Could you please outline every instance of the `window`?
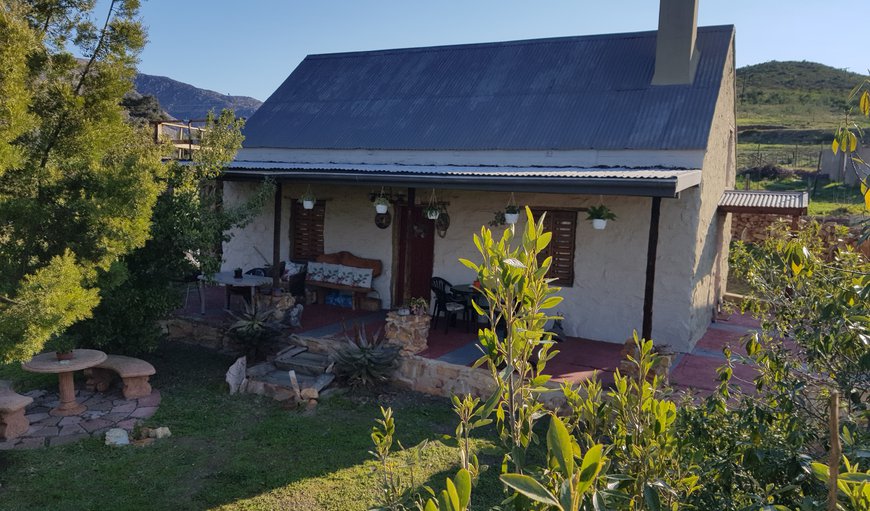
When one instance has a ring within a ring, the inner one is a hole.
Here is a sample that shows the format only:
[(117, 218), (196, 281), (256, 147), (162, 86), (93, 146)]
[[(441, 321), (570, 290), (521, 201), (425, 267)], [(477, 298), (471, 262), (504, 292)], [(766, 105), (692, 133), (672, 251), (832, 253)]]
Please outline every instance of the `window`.
[(313, 209), (309, 210), (304, 209), (303, 205), (297, 201), (293, 201), (290, 226), (290, 239), (292, 247), (292, 260), (313, 260), (324, 253), (324, 228), (325, 206), (324, 201), (318, 201)]
[(575, 249), (577, 212), (564, 210), (534, 210), (533, 213), (536, 218), (546, 212), (544, 227), (545, 232), (552, 232), (552, 238), (550, 244), (539, 256), (541, 261), (548, 256), (553, 258), (548, 277), (558, 279), (552, 284), (565, 287), (573, 286), (574, 278), (574, 257)]

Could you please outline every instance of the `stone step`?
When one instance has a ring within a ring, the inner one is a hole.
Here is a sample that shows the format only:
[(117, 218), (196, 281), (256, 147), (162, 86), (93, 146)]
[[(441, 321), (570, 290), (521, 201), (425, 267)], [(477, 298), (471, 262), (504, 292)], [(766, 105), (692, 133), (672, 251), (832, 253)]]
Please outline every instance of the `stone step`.
[(301, 346), (291, 345), (279, 351), (275, 356), (276, 358), (285, 357), (292, 357), (296, 355), (304, 352), (309, 349), (305, 346)]
[[(288, 371), (277, 370), (258, 377), (255, 379), (291, 389), (292, 387)], [(297, 371), (296, 378), (300, 389), (309, 388), (314, 388), (318, 378), (310, 375), (300, 375)]]
[(284, 355), (275, 359), (272, 363), (278, 368), (287, 371), (294, 370), (299, 374), (316, 376), (324, 373), (331, 362), (327, 356), (308, 352), (304, 352), (291, 356)]

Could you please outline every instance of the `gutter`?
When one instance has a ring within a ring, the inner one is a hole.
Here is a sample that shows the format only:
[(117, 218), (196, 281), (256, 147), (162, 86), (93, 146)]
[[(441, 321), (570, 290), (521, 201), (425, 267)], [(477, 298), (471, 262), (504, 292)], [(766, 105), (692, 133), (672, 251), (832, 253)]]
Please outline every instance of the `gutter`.
[(220, 179), (227, 181), (259, 181), (266, 178), (278, 180), (302, 180), (317, 183), (325, 183), (345, 185), (383, 185), (409, 187), (493, 191), (515, 191), (566, 194), (590, 194), (678, 198), (679, 192), (700, 184), (701, 171), (691, 171), (677, 177), (648, 179), (640, 178), (551, 177), (529, 177), (503, 176), (384, 173), (379, 174), (326, 170), (299, 170), (291, 171), (225, 169)]

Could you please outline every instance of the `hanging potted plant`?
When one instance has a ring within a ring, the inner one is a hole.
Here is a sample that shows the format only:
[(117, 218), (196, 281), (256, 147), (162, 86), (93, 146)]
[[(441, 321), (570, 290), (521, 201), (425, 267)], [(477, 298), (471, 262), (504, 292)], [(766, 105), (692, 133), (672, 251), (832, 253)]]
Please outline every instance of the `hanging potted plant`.
[(299, 200), (303, 204), (303, 208), (307, 210), (312, 210), (314, 207), (316, 202), (316, 198), (309, 185), (307, 188), (305, 193), (301, 196)]
[(373, 200), (377, 215), (378, 214), (384, 214), (388, 212), (389, 202), (382, 189), (378, 196)]
[(437, 220), (440, 215), (440, 208), (437, 202), (434, 187), (433, 189), (428, 204), (424, 211), (424, 213), (429, 220)]
[(516, 203), (513, 192), (512, 192), (508, 203), (505, 209), (504, 214), (504, 219), (505, 223), (513, 225), (518, 221), (519, 215), (519, 208)]
[(605, 205), (602, 204), (598, 206), (592, 206), (588, 208), (587, 213), (588, 213), (587, 220), (591, 220), (593, 228), (597, 230), (603, 230), (606, 226), (607, 220), (616, 220), (616, 215)]

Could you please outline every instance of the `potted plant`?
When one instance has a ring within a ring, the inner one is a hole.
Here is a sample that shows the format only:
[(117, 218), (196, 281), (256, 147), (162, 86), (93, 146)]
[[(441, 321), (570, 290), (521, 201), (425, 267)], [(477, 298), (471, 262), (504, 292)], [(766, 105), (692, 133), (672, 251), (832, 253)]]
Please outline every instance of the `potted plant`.
[(616, 220), (616, 216), (606, 205), (600, 204), (602, 205), (589, 207), (587, 211), (587, 220), (591, 220), (594, 229), (601, 230), (605, 229), (607, 220)]
[(427, 207), (424, 209), (424, 213), (429, 220), (437, 220), (441, 213), (440, 208), (438, 204), (437, 199), (434, 188), (433, 187)]
[(316, 201), (316, 197), (312, 191), (310, 185), (309, 185), (304, 194), (299, 199), (302, 204), (304, 209), (309, 210), (313, 209), (315, 205)]
[(505, 209), (504, 213), (504, 217), (505, 223), (512, 225), (518, 221), (519, 215), (519, 208), (516, 203), (513, 192), (512, 192), (508, 203)]
[(505, 207), (504, 215), (504, 219), (507, 224), (514, 224), (518, 221), (519, 215), (519, 210), (518, 206), (514, 205), (509, 205)]
[(408, 308), (410, 313), (417, 316), (428, 315), (429, 311), (429, 306), (428, 301), (421, 297), (412, 297), (408, 302)]
[(387, 213), (389, 205), (388, 199), (382, 193), (375, 198), (374, 203), (375, 208), (377, 214), (383, 214)]
[(75, 348), (76, 343), (74, 338), (70, 335), (63, 334), (53, 338), (50, 345), (55, 351), (56, 359), (60, 361), (69, 360), (73, 359), (74, 357), (73, 351)]

